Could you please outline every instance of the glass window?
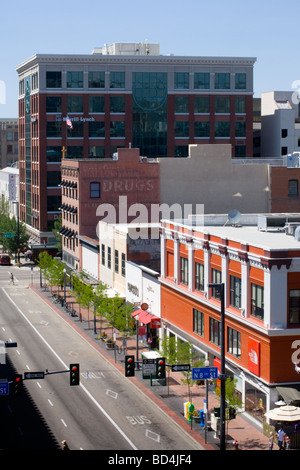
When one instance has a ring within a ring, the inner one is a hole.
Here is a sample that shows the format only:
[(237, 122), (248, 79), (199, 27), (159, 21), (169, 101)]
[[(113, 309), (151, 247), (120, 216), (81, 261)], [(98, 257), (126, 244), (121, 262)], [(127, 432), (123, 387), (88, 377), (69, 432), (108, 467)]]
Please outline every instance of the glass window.
[(188, 285), (188, 259), (183, 257), (180, 257), (180, 282), (183, 284)]
[(58, 187), (59, 184), (61, 180), (61, 172), (59, 171), (47, 171), (47, 187)]
[(49, 96), (47, 96), (46, 99), (46, 112), (49, 113), (61, 113), (61, 97)]
[(215, 76), (215, 89), (230, 89), (230, 73), (216, 73)]
[(241, 358), (241, 334), (239, 331), (235, 330), (230, 327), (227, 327), (227, 352), (231, 354), (239, 359)]
[(67, 148), (67, 158), (74, 159), (83, 158), (84, 156), (83, 152), (84, 152), (83, 146), (76, 146), (68, 145)]
[(73, 121), (72, 123), (73, 127), (71, 130), (68, 126), (67, 129), (67, 137), (70, 137), (83, 138), (83, 124), (85, 124), (81, 121)]
[(189, 98), (187, 97), (175, 97), (175, 113), (189, 113)]
[(105, 123), (101, 121), (97, 121), (93, 122), (89, 122), (89, 137), (105, 137)]
[(198, 73), (194, 73), (194, 88), (197, 89), (209, 89), (210, 87), (210, 73), (206, 72), (200, 72)]
[(204, 291), (204, 265), (200, 263), (196, 262), (195, 265), (195, 289), (199, 291)]
[(230, 112), (230, 98), (228, 97), (215, 97), (215, 113), (224, 114), (224, 113), (229, 114)]
[(125, 270), (126, 264), (125, 259), (125, 255), (126, 254), (122, 253), (121, 258), (121, 264), (122, 262), (121, 266), (122, 276), (126, 277), (125, 276)]
[(174, 149), (174, 156), (177, 157), (184, 157), (184, 158), (188, 156), (189, 154), (189, 149), (187, 145), (183, 145), (181, 146), (175, 146)]
[(104, 267), (105, 265), (105, 245), (103, 244), (101, 244), (101, 262)]
[(246, 122), (236, 122), (235, 125), (235, 136), (240, 138), (243, 137), (243, 138), (246, 137)]
[(111, 247), (108, 246), (107, 249), (107, 266), (110, 270), (111, 268)]
[(119, 251), (117, 250), (115, 250), (115, 272), (118, 273), (119, 271)]
[(189, 122), (187, 121), (176, 121), (175, 124), (175, 137), (189, 137)]
[(92, 113), (104, 113), (105, 111), (105, 101), (104, 96), (90, 96), (89, 99), (89, 112)]
[(239, 158), (243, 158), (246, 157), (246, 146), (242, 145), (237, 145), (239, 146), (235, 146), (235, 157)]
[(264, 318), (264, 289), (263, 287), (253, 283), (251, 283), (251, 315), (261, 320), (265, 319)]
[(89, 149), (89, 158), (104, 158), (105, 156), (105, 147), (103, 146), (90, 146)]
[(195, 97), (194, 100), (194, 113), (206, 113), (206, 114), (210, 112), (209, 105), (209, 97), (207, 96), (203, 97)]
[(52, 195), (54, 196), (47, 196), (47, 211), (58, 211), (60, 206), (61, 206), (61, 196), (57, 195)]
[(46, 154), (47, 162), (60, 162), (62, 157), (62, 147), (60, 146), (47, 146)]
[(299, 324), (300, 322), (300, 289), (290, 289), (289, 292), (289, 324)]
[(110, 123), (110, 137), (124, 138), (125, 136), (125, 123), (121, 121), (114, 121)]
[(174, 88), (177, 89), (189, 89), (189, 73), (187, 72), (175, 72), (174, 77)]
[(125, 97), (123, 96), (113, 96), (111, 97), (110, 98), (110, 112), (113, 113), (125, 113)]
[(194, 332), (203, 337), (204, 335), (204, 313), (196, 309), (193, 309), (193, 332)]
[(91, 88), (104, 88), (105, 86), (105, 72), (103, 71), (89, 71), (88, 74), (88, 87)]
[(210, 134), (210, 125), (209, 121), (203, 121), (199, 122), (195, 122), (194, 125), (194, 136), (196, 137), (200, 137), (209, 138)]
[(220, 346), (220, 322), (217, 320), (211, 317), (209, 319), (209, 341), (218, 346)]
[(246, 89), (246, 73), (236, 73), (235, 76), (235, 89)]
[(245, 114), (246, 112), (246, 98), (244, 97), (236, 97), (235, 100), (235, 113), (240, 114)]
[[(214, 268), (212, 268), (211, 274), (212, 274), (211, 278), (211, 282), (215, 284), (221, 284), (222, 280), (222, 273), (221, 271)], [(220, 290), (218, 287), (214, 287), (213, 289), (212, 287), (211, 293), (212, 297), (218, 300), (222, 299), (221, 298), (220, 294)]]
[(125, 72), (110, 72), (110, 88), (125, 88)]
[(292, 179), (294, 180), (289, 180), (288, 185), (288, 195), (291, 196), (298, 196), (298, 180)]
[(61, 122), (47, 122), (46, 125), (46, 137), (55, 137), (60, 138), (62, 135), (62, 126)]
[(234, 307), (239, 308), (241, 307), (241, 279), (236, 277), (232, 275), (230, 275), (230, 305)]
[(68, 96), (67, 99), (67, 112), (72, 113), (82, 113), (83, 111), (83, 97), (81, 96)]
[(91, 182), (90, 185), (90, 198), (100, 198), (100, 182)]
[(215, 122), (215, 137), (227, 138), (230, 137), (230, 122), (218, 121), (219, 122)]
[(61, 73), (60, 71), (47, 71), (46, 74), (46, 88), (62, 88)]
[(72, 71), (68, 71), (67, 74), (67, 88), (83, 88), (83, 72), (79, 71), (80, 72)]

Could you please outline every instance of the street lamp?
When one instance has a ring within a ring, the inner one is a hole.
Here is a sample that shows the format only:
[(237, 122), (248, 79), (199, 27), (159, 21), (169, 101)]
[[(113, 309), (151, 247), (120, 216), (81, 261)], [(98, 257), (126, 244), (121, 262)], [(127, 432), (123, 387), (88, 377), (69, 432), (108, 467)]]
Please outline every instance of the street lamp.
[(138, 343), (139, 337), (138, 339), (139, 333), (139, 317), (137, 314), (135, 318), (136, 320), (136, 370), (139, 370), (138, 358), (139, 352), (139, 347)]
[(220, 294), (221, 306), (221, 314), (220, 331), (221, 353), (221, 373), (218, 377), (220, 381), (220, 450), (225, 450), (225, 382), (226, 378), (225, 373), (225, 316), (224, 287), (224, 283), (217, 284), (213, 283), (207, 285), (209, 287), (218, 289)]
[(66, 270), (64, 267), (63, 271), (63, 275), (64, 289), (64, 309), (66, 306)]
[[(206, 390), (206, 395), (205, 412), (205, 443), (207, 443), (207, 429), (208, 411), (208, 379), (205, 380)], [(207, 358), (204, 363), (204, 366), (207, 367), (209, 366), (209, 361)]]

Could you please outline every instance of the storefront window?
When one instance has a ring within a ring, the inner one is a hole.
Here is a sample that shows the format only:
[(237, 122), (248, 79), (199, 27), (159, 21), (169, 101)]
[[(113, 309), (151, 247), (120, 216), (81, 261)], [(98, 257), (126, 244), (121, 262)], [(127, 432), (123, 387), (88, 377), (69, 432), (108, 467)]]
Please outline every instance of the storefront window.
[(246, 382), (245, 385), (245, 410), (249, 413), (254, 417), (260, 421), (263, 421), (266, 410), (266, 396), (263, 392), (256, 388), (250, 383)]

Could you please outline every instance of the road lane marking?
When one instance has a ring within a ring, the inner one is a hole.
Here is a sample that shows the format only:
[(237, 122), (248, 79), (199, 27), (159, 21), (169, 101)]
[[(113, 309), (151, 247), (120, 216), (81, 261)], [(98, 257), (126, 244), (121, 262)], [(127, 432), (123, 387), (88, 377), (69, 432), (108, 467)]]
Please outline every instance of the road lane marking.
[[(134, 450), (139, 450), (135, 445), (130, 439), (99, 403), (89, 391), (81, 383), (80, 386), (84, 392), (88, 395), (91, 400), (107, 419), (115, 428), (122, 436)], [(6, 291), (2, 286), (2, 290), (10, 301), (31, 327), (44, 343), (50, 350), (60, 363), (64, 366), (67, 371), (69, 368), (51, 346), (37, 329), (31, 322)]]

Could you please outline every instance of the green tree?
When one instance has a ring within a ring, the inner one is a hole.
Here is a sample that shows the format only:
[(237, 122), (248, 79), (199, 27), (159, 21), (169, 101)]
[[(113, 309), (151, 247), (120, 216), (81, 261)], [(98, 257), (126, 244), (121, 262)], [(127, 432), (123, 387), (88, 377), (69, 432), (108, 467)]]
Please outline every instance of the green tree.
[[(0, 243), (3, 247), (3, 251), (10, 253), (18, 253), (18, 220), (14, 217), (10, 218), (8, 215), (1, 213), (0, 218), (0, 233)], [(26, 247), (28, 243), (29, 236), (26, 232), (26, 228), (25, 224), (19, 221), (19, 247), (22, 252)], [(14, 237), (10, 238), (6, 238), (4, 233), (14, 233)]]
[(58, 219), (54, 223), (54, 227), (52, 230), (56, 240), (56, 247), (59, 253), (60, 252), (62, 251), (62, 236), (59, 232), (62, 227), (62, 219), (60, 215)]

